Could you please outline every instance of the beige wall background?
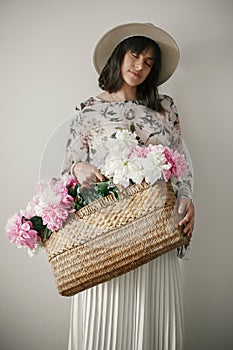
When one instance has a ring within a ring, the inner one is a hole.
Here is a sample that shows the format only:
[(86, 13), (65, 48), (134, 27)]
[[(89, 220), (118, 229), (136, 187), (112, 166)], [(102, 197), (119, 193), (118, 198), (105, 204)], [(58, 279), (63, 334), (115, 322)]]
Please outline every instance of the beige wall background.
[(7, 217), (26, 205), (35, 193), (35, 186), (40, 176), (52, 176), (59, 172), (61, 161), (63, 157), (67, 120), (78, 103), (90, 96), (98, 93), (97, 77), (92, 64), (92, 51), (96, 42), (105, 31), (120, 23), (137, 21), (154, 23), (171, 33), (177, 41), (181, 50), (181, 61), (178, 69), (172, 79), (161, 87), (161, 92), (165, 92), (175, 99), (181, 117), (184, 139), (189, 149), (195, 171), (195, 190), (194, 197), (197, 215), (195, 233), (189, 260), (183, 261), (184, 273), (185, 331), (185, 350), (220, 349), (229, 350), (233, 348), (232, 326), (233, 322), (233, 279), (232, 275), (233, 259), (232, 249), (233, 241), (232, 188), (233, 114), (232, 102), (233, 22), (233, 4), (231, 0), (175, 0), (171, 1), (143, 0), (114, 1), (44, 0), (0, 0), (0, 88), (1, 148), (1, 200), (0, 271), (1, 275), (0, 300), (0, 350), (66, 350), (68, 337), (70, 299), (58, 296), (49, 264), (45, 253), (30, 259), (24, 251), (16, 249), (6, 238), (3, 228)]

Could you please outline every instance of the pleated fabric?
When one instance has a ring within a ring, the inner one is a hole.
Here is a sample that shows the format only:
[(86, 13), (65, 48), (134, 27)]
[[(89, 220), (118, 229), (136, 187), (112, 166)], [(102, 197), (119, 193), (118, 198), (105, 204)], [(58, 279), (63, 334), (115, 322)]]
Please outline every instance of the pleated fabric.
[(180, 260), (176, 255), (176, 251), (174, 250), (124, 275), (80, 293), (72, 297), (69, 341), (68, 350), (182, 350), (183, 326), (183, 318), (182, 275)]

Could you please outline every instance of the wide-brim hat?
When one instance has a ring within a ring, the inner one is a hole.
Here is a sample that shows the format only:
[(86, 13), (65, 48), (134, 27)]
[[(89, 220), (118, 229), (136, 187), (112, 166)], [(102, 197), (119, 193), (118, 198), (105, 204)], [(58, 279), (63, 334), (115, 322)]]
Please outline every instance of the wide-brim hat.
[(174, 39), (165, 31), (158, 27), (157, 27), (150, 23), (128, 23), (115, 27), (102, 36), (98, 42), (94, 50), (93, 59), (94, 65), (98, 74), (100, 74), (114, 50), (118, 45), (119, 43), (128, 38), (135, 36), (142, 36), (147, 37), (151, 39), (156, 42), (159, 46), (161, 51), (161, 69), (158, 81), (158, 85), (160, 85), (169, 79), (175, 71), (177, 67), (179, 61), (180, 55), (179, 49)]

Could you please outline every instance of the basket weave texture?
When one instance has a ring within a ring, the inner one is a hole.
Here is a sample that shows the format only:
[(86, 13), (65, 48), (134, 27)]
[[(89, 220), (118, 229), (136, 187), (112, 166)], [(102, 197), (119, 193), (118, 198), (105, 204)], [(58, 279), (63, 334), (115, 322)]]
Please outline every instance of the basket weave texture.
[(101, 283), (105, 282), (130, 271), (173, 249), (188, 243), (188, 238), (182, 235), (182, 229), (178, 224), (180, 219), (175, 208), (176, 198), (170, 182), (166, 183), (162, 181), (151, 187), (145, 183), (138, 185), (133, 185), (121, 192), (118, 201), (111, 195), (95, 201), (75, 213), (68, 221), (61, 230), (53, 233), (44, 243), (53, 272), (59, 293), (64, 296), (70, 296)]

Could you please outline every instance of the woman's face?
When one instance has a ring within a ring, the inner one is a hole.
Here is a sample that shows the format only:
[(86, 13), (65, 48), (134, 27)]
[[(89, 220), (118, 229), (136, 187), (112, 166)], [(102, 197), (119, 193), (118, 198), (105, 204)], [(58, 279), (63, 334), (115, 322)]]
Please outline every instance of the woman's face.
[(122, 63), (121, 70), (121, 75), (123, 80), (125, 84), (132, 87), (136, 87), (145, 81), (145, 80), (149, 74), (153, 65), (152, 50), (153, 49), (149, 48), (139, 54), (135, 52), (131, 51), (128, 51), (125, 55)]

